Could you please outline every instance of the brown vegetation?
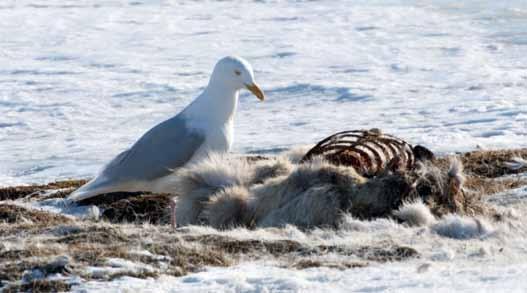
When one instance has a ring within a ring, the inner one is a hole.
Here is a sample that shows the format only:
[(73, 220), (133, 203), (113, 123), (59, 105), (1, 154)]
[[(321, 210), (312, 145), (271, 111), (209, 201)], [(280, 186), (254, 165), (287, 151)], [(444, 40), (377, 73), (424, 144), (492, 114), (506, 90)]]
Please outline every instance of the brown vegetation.
[(22, 223), (49, 223), (62, 224), (71, 222), (71, 219), (65, 216), (57, 214), (53, 214), (36, 210), (31, 209), (27, 209), (22, 207), (11, 204), (0, 204), (0, 222), (11, 223), (11, 224)]
[(367, 266), (369, 264), (366, 262), (350, 262), (346, 261), (342, 262), (327, 261), (319, 260), (304, 259), (299, 261), (292, 264), (291, 267), (302, 270), (303, 269), (318, 267), (324, 267), (342, 270), (353, 268), (359, 268)]
[[(102, 196), (91, 199), (91, 204), (96, 204), (102, 208), (102, 222), (93, 222), (23, 207), (10, 202), (0, 203), (0, 290), (7, 292), (29, 291), (38, 292), (68, 291), (72, 284), (61, 280), (31, 279), (28, 274), (36, 270), (41, 271), (44, 275), (58, 272), (66, 276), (77, 275), (86, 280), (93, 279), (111, 280), (126, 275), (140, 278), (155, 277), (161, 274), (180, 276), (197, 271), (206, 266), (229, 266), (243, 260), (273, 258), (286, 267), (301, 269), (313, 267), (326, 267), (343, 269), (367, 266), (371, 262), (403, 261), (409, 258), (419, 257), (419, 252), (411, 247), (382, 242), (361, 246), (331, 245), (311, 245), (289, 239), (265, 240), (252, 238), (240, 239), (214, 233), (191, 233), (184, 230), (172, 231), (168, 226), (168, 207), (170, 196), (139, 193), (118, 193), (110, 196)], [(431, 163), (437, 175), (414, 173), (390, 172), (371, 179), (369, 192), (376, 189), (380, 196), (394, 198), (387, 201), (386, 211), (394, 210), (404, 199), (422, 198), (436, 215), (454, 212), (471, 215), (489, 213), (489, 208), (480, 201), (485, 195), (526, 185), (526, 180), (512, 176), (505, 176), (527, 171), (527, 167), (516, 171), (507, 169), (503, 163), (517, 156), (527, 158), (527, 149), (488, 152), (478, 151), (458, 156), (466, 169), (464, 179), (448, 173), (448, 160), (444, 158), (433, 159)], [(31, 197), (33, 201), (53, 197), (64, 197), (75, 188), (83, 184), (83, 180), (71, 180), (42, 185), (0, 188), (0, 200), (12, 200)], [(154, 268), (141, 270), (125, 269), (103, 275), (91, 275), (86, 273), (86, 266), (106, 267), (108, 258), (118, 258)], [(389, 212), (369, 210), (364, 206), (352, 205), (351, 213), (358, 217), (367, 218), (378, 212), (377, 216), (389, 216)], [(331, 254), (344, 256), (342, 261), (327, 261), (322, 256)], [(61, 190), (46, 197), (39, 196), (48, 190)], [(265, 160), (259, 157), (250, 162)]]
[(33, 194), (37, 195), (52, 190), (67, 189), (71, 190), (63, 192), (58, 192), (52, 197), (63, 197), (70, 193), (73, 189), (81, 186), (86, 183), (86, 180), (68, 180), (64, 181), (59, 181), (51, 183), (44, 185), (36, 185), (24, 186), (10, 187), (0, 188), (0, 200), (13, 200), (26, 197)]
[(510, 150), (479, 151), (468, 152), (460, 156), (460, 157), (467, 173), (467, 174), (490, 178), (495, 178), (507, 175), (527, 172), (527, 167), (521, 168), (517, 170), (512, 170), (506, 166), (505, 162), (511, 161), (514, 157), (520, 157), (527, 158), (527, 149), (514, 149)]
[(33, 280), (23, 284), (16, 284), (10, 285), (5, 288), (4, 287), (2, 292), (6, 293), (15, 292), (65, 292), (70, 291), (72, 285), (66, 282), (58, 280)]
[(127, 222), (132, 223), (137, 222), (141, 223), (162, 224), (167, 224), (169, 221), (169, 210), (167, 209), (171, 196), (166, 194), (141, 194), (129, 198), (121, 199), (115, 202), (103, 206), (104, 210), (102, 216), (110, 222), (114, 223)]

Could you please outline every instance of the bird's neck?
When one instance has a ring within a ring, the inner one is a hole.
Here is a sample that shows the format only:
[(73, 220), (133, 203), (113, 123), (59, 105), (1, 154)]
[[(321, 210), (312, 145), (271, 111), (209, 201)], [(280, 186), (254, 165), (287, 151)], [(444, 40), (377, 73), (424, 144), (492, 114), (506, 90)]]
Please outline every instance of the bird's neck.
[(203, 92), (185, 111), (190, 118), (200, 124), (215, 125), (219, 126), (233, 121), (238, 101), (238, 89), (219, 83), (211, 82)]

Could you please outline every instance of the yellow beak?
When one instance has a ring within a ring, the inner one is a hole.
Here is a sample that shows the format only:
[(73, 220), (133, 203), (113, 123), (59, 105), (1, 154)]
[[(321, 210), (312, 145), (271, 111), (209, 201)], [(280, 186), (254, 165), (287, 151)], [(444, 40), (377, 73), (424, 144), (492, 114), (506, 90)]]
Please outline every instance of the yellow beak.
[(253, 83), (254, 84), (246, 84), (246, 88), (254, 94), (259, 100), (264, 101), (265, 99), (264, 93), (263, 92), (257, 85)]

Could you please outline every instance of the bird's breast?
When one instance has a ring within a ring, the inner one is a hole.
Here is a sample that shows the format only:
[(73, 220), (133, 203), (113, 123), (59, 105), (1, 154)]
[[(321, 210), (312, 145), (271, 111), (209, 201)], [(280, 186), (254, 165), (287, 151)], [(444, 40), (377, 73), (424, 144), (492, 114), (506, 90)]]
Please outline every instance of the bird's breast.
[(223, 127), (211, 128), (204, 132), (205, 138), (203, 143), (193, 157), (192, 160), (195, 160), (203, 157), (207, 154), (212, 152), (217, 153), (225, 153), (229, 151), (232, 145), (233, 139), (233, 128), (231, 124), (227, 124)]
[(219, 152), (228, 152), (231, 146), (232, 136), (232, 130), (228, 129), (223, 129), (220, 131), (213, 131), (207, 134), (205, 140), (204, 144), (210, 151)]

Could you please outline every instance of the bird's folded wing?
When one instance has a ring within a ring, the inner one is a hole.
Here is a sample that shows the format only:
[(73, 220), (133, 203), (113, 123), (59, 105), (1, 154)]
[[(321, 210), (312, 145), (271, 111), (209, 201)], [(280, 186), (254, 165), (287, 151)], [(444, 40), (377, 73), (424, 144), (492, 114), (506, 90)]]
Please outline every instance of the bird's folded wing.
[(204, 142), (205, 138), (204, 134), (196, 130), (189, 127), (184, 119), (177, 116), (157, 125), (146, 133), (128, 150), (117, 157), (107, 166), (102, 175), (109, 179), (119, 181), (137, 180), (148, 181), (156, 179), (167, 175), (173, 170), (186, 164), (192, 157)]
[(169, 174), (175, 169), (184, 166), (193, 156), (205, 141), (205, 137), (203, 133), (189, 127), (184, 119), (177, 116), (157, 125), (142, 136), (130, 149), (119, 154), (108, 164), (98, 176), (74, 192), (68, 197), (68, 201), (80, 201), (100, 194), (119, 191), (149, 191), (147, 190), (134, 190), (140, 186), (146, 186), (151, 181)]

